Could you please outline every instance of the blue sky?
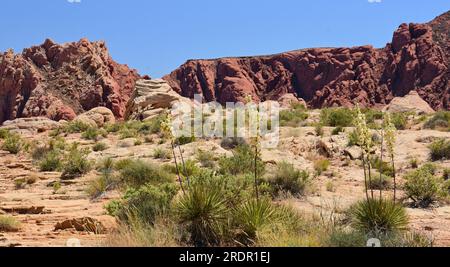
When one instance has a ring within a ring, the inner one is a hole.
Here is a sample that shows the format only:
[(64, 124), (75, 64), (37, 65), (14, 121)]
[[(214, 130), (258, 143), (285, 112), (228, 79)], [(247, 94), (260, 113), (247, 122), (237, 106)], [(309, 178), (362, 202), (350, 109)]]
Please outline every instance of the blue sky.
[(138, 69), (141, 74), (148, 74), (156, 79), (170, 72), (189, 59), (268, 54), (309, 47), (333, 47), (372, 44), (377, 47), (381, 47), (391, 40), (393, 31), (403, 22), (426, 22), (450, 9), (450, 1), (444, 0), (257, 0), (106, 0), (1, 0), (1, 23), (0, 52), (12, 47), (17, 52), (28, 46), (42, 43), (46, 37), (59, 42), (77, 41), (84, 36), (92, 40), (105, 40), (112, 56), (117, 61)]

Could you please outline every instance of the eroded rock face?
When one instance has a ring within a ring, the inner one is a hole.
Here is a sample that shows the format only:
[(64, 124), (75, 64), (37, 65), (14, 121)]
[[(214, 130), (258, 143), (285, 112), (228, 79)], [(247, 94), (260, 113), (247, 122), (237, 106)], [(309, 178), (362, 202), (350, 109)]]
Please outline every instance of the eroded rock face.
[(371, 46), (365, 46), (349, 48), (326, 48), (301, 50), (268, 56), (217, 59), (213, 60), (190, 60), (165, 78), (174, 90), (186, 97), (192, 98), (196, 94), (202, 94), (206, 102), (217, 101), (221, 103), (243, 101), (248, 94), (258, 101), (276, 100), (285, 94), (293, 94), (305, 100), (311, 106), (317, 108), (328, 106), (353, 106), (355, 102), (365, 107), (384, 106), (397, 96), (404, 96), (414, 89), (433, 109), (449, 109), (449, 58), (447, 37), (449, 29), (448, 24), (450, 14), (446, 13), (429, 24), (402, 24), (394, 34), (392, 42), (382, 49), (376, 49)]
[(0, 129), (6, 129), (12, 132), (20, 134), (26, 136), (30, 136), (35, 135), (39, 133), (56, 129), (60, 127), (60, 123), (49, 119), (44, 117), (34, 117), (32, 118), (21, 118), (10, 121), (5, 121)]
[(50, 40), (46, 40), (44, 44), (25, 49), (22, 54), (15, 54), (11, 50), (0, 54), (0, 124), (6, 120), (11, 120), (22, 117), (29, 117), (44, 116), (54, 120), (72, 120), (78, 114), (96, 107), (104, 106), (112, 110), (116, 118), (123, 118), (125, 114), (125, 106), (133, 91), (135, 83), (140, 77), (136, 71), (113, 61), (109, 54), (104, 42), (89, 42), (86, 38), (77, 42), (60, 45)]

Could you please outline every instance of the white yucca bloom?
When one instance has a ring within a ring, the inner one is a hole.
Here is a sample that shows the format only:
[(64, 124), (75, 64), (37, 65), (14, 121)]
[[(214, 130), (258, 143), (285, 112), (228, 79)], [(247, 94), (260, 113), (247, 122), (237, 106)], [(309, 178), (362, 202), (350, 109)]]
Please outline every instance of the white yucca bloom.
[(362, 113), (358, 105), (357, 104), (356, 109), (356, 117), (354, 123), (356, 128), (356, 132), (358, 144), (362, 148), (368, 153), (370, 153), (373, 146), (372, 137), (369, 129), (366, 122), (366, 118), (365, 114)]
[(390, 155), (394, 155), (394, 149), (396, 140), (395, 131), (396, 133), (396, 128), (394, 124), (392, 123), (392, 119), (390, 113), (385, 113), (384, 116), (383, 126), (384, 132), (384, 138), (386, 143), (387, 149)]

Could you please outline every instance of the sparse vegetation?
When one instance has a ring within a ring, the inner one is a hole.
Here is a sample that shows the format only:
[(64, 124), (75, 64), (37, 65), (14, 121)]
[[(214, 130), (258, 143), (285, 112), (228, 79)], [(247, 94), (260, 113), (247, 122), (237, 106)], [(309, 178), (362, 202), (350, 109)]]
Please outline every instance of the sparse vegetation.
[(85, 149), (79, 149), (77, 144), (73, 144), (68, 153), (64, 158), (64, 163), (62, 167), (62, 174), (61, 179), (73, 179), (81, 176), (85, 174), (90, 171), (91, 167), (91, 163), (87, 159), (87, 155), (90, 153)]
[(150, 184), (156, 184), (173, 181), (173, 176), (169, 173), (163, 169), (157, 166), (140, 160), (134, 161), (129, 161), (123, 166), (121, 166), (119, 173), (121, 181), (126, 185), (134, 188), (138, 188), (143, 185)]
[(324, 158), (321, 158), (314, 161), (314, 168), (316, 172), (317, 175), (321, 175), (326, 171), (327, 171), (330, 165), (330, 161), (329, 160)]
[(45, 172), (51, 172), (59, 170), (62, 166), (62, 157), (60, 152), (56, 150), (52, 150), (52, 151), (45, 153), (43, 157), (39, 163), (39, 167), (40, 171)]
[(214, 168), (215, 166), (215, 159), (216, 157), (214, 153), (209, 151), (204, 151), (199, 149), (197, 152), (197, 159), (200, 164), (205, 168)]
[(284, 110), (280, 111), (280, 126), (285, 127), (297, 127), (310, 116), (308, 114), (306, 111), (306, 108), (302, 105), (294, 105), (288, 110)]
[(161, 159), (165, 160), (173, 158), (172, 157), (172, 155), (170, 151), (160, 148), (158, 148), (154, 150), (153, 157), (156, 159)]
[(0, 215), (0, 232), (16, 232), (20, 230), (21, 226), (20, 222), (19, 222), (13, 217), (12, 216)]
[(22, 150), (24, 146), (24, 142), (20, 136), (21, 135), (15, 134), (10, 134), (7, 134), (1, 147), (2, 150), (10, 152), (12, 154), (17, 154)]
[(278, 194), (285, 192), (291, 193), (293, 195), (303, 195), (307, 187), (311, 182), (310, 174), (306, 171), (301, 171), (296, 169), (293, 165), (286, 162), (282, 162), (278, 164), (274, 174), (269, 180), (270, 184), (276, 189)]
[(98, 142), (96, 143), (95, 143), (92, 149), (95, 152), (100, 152), (105, 150), (108, 149), (108, 145), (102, 142)]
[(436, 176), (436, 168), (433, 164), (429, 164), (425, 165), (418, 169), (409, 173), (405, 176), (406, 182), (404, 188), (408, 198), (412, 200), (416, 206), (425, 207), (440, 199), (448, 193), (444, 186), (444, 178)]
[[(223, 174), (228, 174), (233, 175), (244, 174), (252, 171), (254, 167), (255, 163), (254, 158), (254, 152), (249, 145), (243, 145), (237, 147), (233, 152), (233, 156), (228, 158), (224, 157), (219, 160), (220, 172)], [(258, 173), (263, 174), (265, 168), (263, 163), (261, 160), (257, 160), (256, 165), (257, 163)]]
[(430, 156), (431, 160), (435, 161), (442, 160), (450, 159), (450, 140), (449, 140), (442, 138), (432, 143), (429, 148), (430, 148)]
[(332, 135), (339, 135), (340, 133), (344, 133), (345, 131), (345, 129), (341, 126), (337, 126), (339, 127), (334, 128), (332, 132)]
[(320, 117), (320, 121), (322, 125), (326, 126), (335, 127), (351, 127), (353, 124), (354, 117), (355, 115), (354, 111), (349, 109), (343, 108), (330, 108), (326, 109), (322, 109)]
[(424, 127), (429, 129), (433, 129), (446, 131), (450, 131), (450, 111), (440, 111), (435, 114), (432, 118), (425, 123)]

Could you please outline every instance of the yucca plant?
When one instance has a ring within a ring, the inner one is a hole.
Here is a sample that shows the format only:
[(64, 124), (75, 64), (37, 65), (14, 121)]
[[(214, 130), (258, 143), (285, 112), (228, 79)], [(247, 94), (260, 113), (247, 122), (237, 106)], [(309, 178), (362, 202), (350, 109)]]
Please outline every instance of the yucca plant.
[(221, 186), (210, 183), (193, 183), (185, 195), (184, 194), (176, 205), (176, 211), (181, 223), (185, 225), (189, 231), (192, 244), (196, 246), (202, 246), (219, 245), (221, 242), (221, 238), (224, 228), (228, 221), (229, 209), (227, 206), (227, 201), (225, 197)]
[(367, 233), (386, 233), (406, 230), (408, 225), (409, 220), (405, 210), (402, 206), (389, 199), (368, 199), (358, 202), (355, 206), (350, 209), (352, 224), (354, 228)]

